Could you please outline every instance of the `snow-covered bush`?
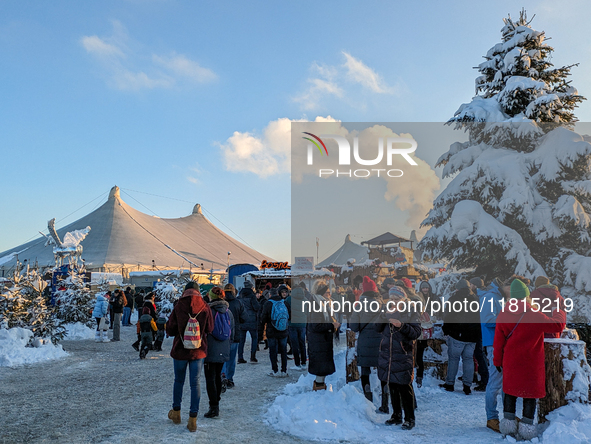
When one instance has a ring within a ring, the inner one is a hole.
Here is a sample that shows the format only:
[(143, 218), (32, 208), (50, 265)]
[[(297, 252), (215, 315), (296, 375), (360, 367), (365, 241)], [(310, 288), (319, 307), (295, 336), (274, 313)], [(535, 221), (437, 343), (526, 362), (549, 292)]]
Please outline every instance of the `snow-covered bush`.
[(93, 320), (91, 314), (95, 301), (95, 297), (84, 281), (84, 269), (74, 269), (70, 270), (69, 276), (59, 283), (66, 289), (55, 293), (55, 298), (58, 317), (66, 323), (71, 324), (79, 322), (89, 327), (93, 327)]
[(27, 269), (21, 272), (15, 272), (9, 279), (9, 283), (0, 294), (0, 328), (9, 329), (16, 327), (24, 328), (30, 330), (36, 338), (50, 338), (54, 344), (63, 338), (65, 331), (61, 321), (58, 317), (56, 308), (50, 304), (43, 294), (46, 283), (41, 278), (36, 271), (31, 271)]
[(167, 317), (172, 311), (174, 302), (180, 298), (183, 292), (184, 287), (188, 281), (185, 279), (176, 278), (173, 274), (166, 274), (162, 281), (156, 283), (154, 290), (156, 295), (157, 307), (159, 313), (164, 313)]

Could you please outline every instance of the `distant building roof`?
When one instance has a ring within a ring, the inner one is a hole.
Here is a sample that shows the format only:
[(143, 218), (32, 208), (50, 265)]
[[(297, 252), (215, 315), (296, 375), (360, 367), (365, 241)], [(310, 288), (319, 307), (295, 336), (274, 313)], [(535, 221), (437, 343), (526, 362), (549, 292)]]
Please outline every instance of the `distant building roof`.
[(395, 235), (389, 232), (383, 234), (367, 241), (360, 242), (363, 245), (385, 245), (404, 242), (411, 242), (411, 240)]

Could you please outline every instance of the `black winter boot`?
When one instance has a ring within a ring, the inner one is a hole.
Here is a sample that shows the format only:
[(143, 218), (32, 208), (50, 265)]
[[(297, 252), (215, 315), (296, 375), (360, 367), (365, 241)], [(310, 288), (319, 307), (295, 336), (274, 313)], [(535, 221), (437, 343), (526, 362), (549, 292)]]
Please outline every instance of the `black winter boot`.
[(402, 415), (393, 414), (390, 419), (389, 419), (384, 423), (387, 425), (399, 425), (403, 423), (402, 419)]
[(371, 402), (373, 402), (373, 395), (371, 389), (372, 388), (368, 385), (365, 385), (364, 388), (364, 394), (366, 398), (367, 399)]
[(219, 406), (210, 406), (210, 408), (208, 412), (204, 414), (204, 417), (207, 418), (211, 418), (218, 417), (219, 415)]

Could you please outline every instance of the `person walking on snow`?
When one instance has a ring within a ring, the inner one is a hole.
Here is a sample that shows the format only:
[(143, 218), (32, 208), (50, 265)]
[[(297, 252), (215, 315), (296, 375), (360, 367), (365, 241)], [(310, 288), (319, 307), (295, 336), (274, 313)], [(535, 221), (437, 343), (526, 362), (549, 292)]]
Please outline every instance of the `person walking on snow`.
[[(558, 308), (553, 311), (551, 316), (546, 316), (540, 309), (533, 309), (529, 301), (522, 301), (530, 295), (528, 287), (520, 279), (515, 279), (510, 285), (510, 299), (505, 309), (498, 315), (494, 341), (494, 364), (499, 372), (504, 373), (503, 384), (504, 399), (503, 403), (504, 417), (499, 426), (501, 433), (525, 440), (531, 440), (538, 435), (534, 419), (536, 400), (546, 396), (545, 379), (544, 334), (561, 332), (566, 321), (564, 301), (560, 296)], [(515, 414), (517, 398), (523, 398), (523, 412), (521, 421), (517, 422)]]
[(289, 334), (291, 341), (295, 366), (291, 369), (298, 370), (306, 370), (307, 366), (306, 341), (306, 315), (303, 308), (303, 302), (309, 300), (306, 289), (305, 283), (303, 281), (296, 286), (286, 300), (287, 305), (289, 309)]
[[(189, 417), (187, 427), (191, 432), (195, 432), (197, 428), (196, 422), (198, 414), (201, 394), (200, 389), (200, 375), (208, 348), (207, 335), (213, 331), (213, 319), (211, 310), (201, 297), (198, 284), (192, 281), (186, 284), (184, 291), (174, 307), (167, 323), (166, 332), (169, 337), (174, 337), (172, 348), (170, 354), (173, 359), (174, 371), (173, 400), (172, 409), (168, 412), (168, 417), (175, 424), (181, 424), (181, 403), (187, 368), (189, 369), (189, 379), (191, 391)], [(185, 330), (190, 319), (196, 319), (199, 327), (200, 337), (191, 336), (185, 339)]]
[(247, 333), (250, 334), (251, 340), (251, 354), (250, 361), (254, 363), (258, 362), (256, 358), (256, 353), (258, 345), (258, 319), (259, 303), (253, 290), (253, 286), (251, 282), (247, 280), (244, 283), (244, 288), (241, 289), (238, 298), (242, 303), (244, 308), (244, 322), (241, 322), (240, 327), (240, 341), (238, 349), (238, 364), (242, 364), (247, 362), (244, 358), (244, 348), (246, 341), (246, 337)]
[(109, 302), (106, 296), (99, 293), (98, 292), (97, 296), (94, 308), (93, 307), (92, 315), (96, 320), (97, 324), (97, 328), (95, 334), (95, 342), (109, 342), (108, 333), (108, 324), (109, 326), (108, 318)]
[[(289, 313), (290, 309), (286, 302), (289, 292), (288, 287), (283, 284), (276, 288), (270, 288), (270, 299), (264, 303), (261, 318), (261, 323), (266, 326), (266, 332), (269, 348), (269, 354), (272, 370), (268, 376), (281, 377), (287, 377), (287, 344)], [(281, 372), (279, 373), (277, 358), (277, 353), (281, 353)]]
[(222, 387), (222, 379), (221, 374), (224, 363), (228, 361), (230, 357), (231, 343), (233, 341), (235, 332), (235, 324), (232, 312), (229, 308), (229, 303), (224, 300), (225, 294), (220, 287), (215, 286), (208, 293), (210, 301), (209, 304), (213, 318), (213, 329), (207, 336), (208, 345), (207, 352), (204, 363), (204, 371), (205, 375), (207, 392), (209, 400), (209, 410), (203, 417), (210, 418), (219, 417), (219, 404), (221, 399)]
[(223, 364), (222, 373), (223, 378), (222, 385), (228, 388), (233, 388), (235, 385), (233, 379), (235, 372), (237, 355), (240, 339), (240, 325), (245, 319), (245, 310), (241, 301), (236, 298), (236, 290), (233, 284), (228, 284), (224, 287), (225, 299), (229, 304), (229, 308), (233, 315), (235, 327), (235, 334), (230, 345), (230, 353), (229, 360)]

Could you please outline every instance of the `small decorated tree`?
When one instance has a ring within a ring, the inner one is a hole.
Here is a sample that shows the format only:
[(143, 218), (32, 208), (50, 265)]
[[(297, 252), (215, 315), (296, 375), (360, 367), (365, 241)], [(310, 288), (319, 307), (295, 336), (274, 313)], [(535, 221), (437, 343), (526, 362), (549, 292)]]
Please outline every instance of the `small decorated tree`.
[(95, 299), (90, 289), (84, 281), (85, 269), (81, 268), (72, 267), (67, 278), (59, 282), (65, 289), (56, 293), (55, 297), (58, 316), (65, 323), (74, 323), (79, 322), (89, 327), (93, 328), (92, 310), (94, 306)]

